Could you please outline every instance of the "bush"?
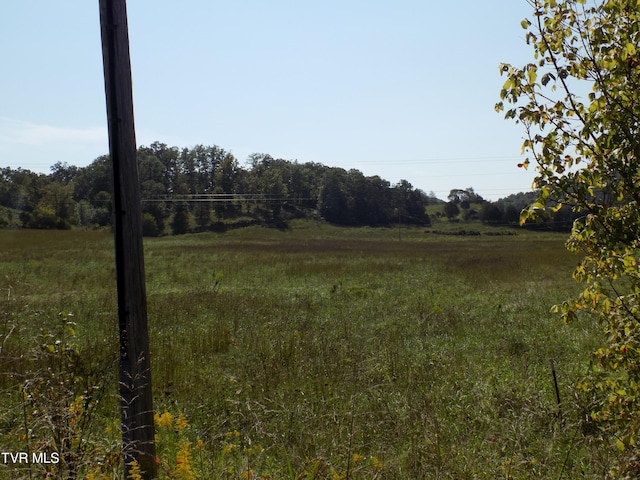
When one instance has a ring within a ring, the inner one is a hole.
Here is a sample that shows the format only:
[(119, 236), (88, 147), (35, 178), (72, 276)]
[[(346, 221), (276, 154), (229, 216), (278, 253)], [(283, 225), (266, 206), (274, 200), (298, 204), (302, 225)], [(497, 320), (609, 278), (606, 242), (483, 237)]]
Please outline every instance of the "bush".
[(154, 217), (149, 213), (143, 213), (143, 236), (156, 237), (160, 235), (160, 230)]

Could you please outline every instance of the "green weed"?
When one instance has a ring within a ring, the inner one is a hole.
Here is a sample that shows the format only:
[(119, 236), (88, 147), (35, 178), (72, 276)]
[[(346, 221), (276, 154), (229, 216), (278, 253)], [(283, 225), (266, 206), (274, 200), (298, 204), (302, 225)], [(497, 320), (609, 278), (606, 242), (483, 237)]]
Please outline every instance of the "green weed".
[[(156, 411), (171, 415), (173, 423), (158, 421), (158, 451), (165, 478), (226, 478), (357, 479), (388, 478), (599, 478), (610, 460), (584, 416), (586, 401), (573, 389), (599, 339), (589, 324), (563, 325), (548, 309), (577, 291), (570, 274), (578, 258), (564, 251), (563, 236), (529, 232), (513, 236), (450, 236), (425, 234), (424, 229), (403, 229), (401, 242), (395, 229), (349, 229), (299, 222), (286, 232), (256, 227), (222, 232), (145, 240), (148, 305)], [(0, 231), (0, 293), (8, 294), (0, 327), (2, 393), (3, 433), (9, 435), (20, 430), (20, 387), (28, 376), (39, 377), (22, 359), (35, 346), (30, 339), (42, 332), (55, 332), (57, 311), (72, 312), (78, 330), (74, 341), (80, 356), (107, 358), (118, 351), (112, 242), (108, 233), (77, 231), (50, 232)], [(117, 444), (117, 428), (105, 433), (118, 419), (115, 399), (113, 409), (96, 410), (96, 426), (86, 437), (102, 434)], [(549, 363), (552, 358), (557, 366), (562, 405), (560, 419)], [(83, 463), (96, 479), (108, 469)], [(59, 394), (72, 403), (78, 395), (64, 390)], [(182, 413), (189, 423), (181, 430), (175, 423)], [(189, 461), (179, 475), (177, 457)], [(118, 386), (113, 382), (110, 393), (114, 398)]]

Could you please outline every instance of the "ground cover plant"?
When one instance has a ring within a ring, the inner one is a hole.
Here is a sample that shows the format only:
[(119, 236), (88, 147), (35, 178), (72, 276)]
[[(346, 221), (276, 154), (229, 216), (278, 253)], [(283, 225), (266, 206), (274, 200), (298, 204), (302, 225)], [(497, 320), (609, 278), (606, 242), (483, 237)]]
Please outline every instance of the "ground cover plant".
[[(256, 227), (231, 231), (146, 239), (145, 248), (158, 452), (162, 478), (387, 479), (410, 478), (602, 478), (615, 462), (615, 452), (599, 436), (598, 425), (589, 419), (590, 399), (572, 387), (586, 372), (590, 356), (603, 339), (586, 319), (566, 326), (549, 309), (579, 291), (570, 276), (580, 258), (565, 250), (563, 235), (521, 231), (516, 235), (463, 235), (437, 235), (424, 229), (339, 228), (301, 220), (286, 231)], [(0, 231), (0, 281), (2, 309), (0, 328), (0, 435), (3, 451), (58, 452), (61, 461), (54, 464), (0, 464), (0, 478), (121, 478), (116, 391), (117, 329), (112, 241), (109, 232), (79, 231)], [(557, 392), (550, 367), (553, 359), (557, 375)]]

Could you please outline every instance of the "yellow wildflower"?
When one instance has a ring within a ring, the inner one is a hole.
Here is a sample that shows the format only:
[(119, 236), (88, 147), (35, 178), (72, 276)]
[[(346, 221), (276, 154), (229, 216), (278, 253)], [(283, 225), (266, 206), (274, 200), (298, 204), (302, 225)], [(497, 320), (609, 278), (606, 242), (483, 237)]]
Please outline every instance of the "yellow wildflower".
[(191, 453), (190, 449), (191, 445), (191, 442), (183, 442), (182, 446), (176, 457), (176, 461), (175, 474), (176, 478), (180, 480), (196, 480), (196, 475), (191, 465)]
[(108, 477), (105, 475), (100, 474), (96, 474), (92, 472), (88, 472), (84, 478), (86, 479), (84, 480), (108, 480)]
[(132, 480), (142, 480), (142, 472), (139, 465), (137, 461), (134, 460), (131, 464), (130, 466), (129, 473), (127, 477), (127, 479)]
[(338, 471), (333, 471), (332, 474), (332, 480), (342, 480), (345, 478), (346, 474), (337, 472)]
[(173, 417), (170, 412), (166, 411), (165, 412), (161, 414), (161, 415), (156, 412), (154, 415), (154, 420), (156, 424), (157, 428), (165, 427), (170, 428), (173, 422)]
[(223, 450), (222, 449), (223, 454), (229, 454), (238, 447), (236, 444), (230, 443), (228, 443), (224, 445)]
[(175, 424), (178, 431), (181, 431), (188, 427), (188, 422), (185, 416), (181, 413), (180, 413), (175, 421)]
[(364, 457), (363, 455), (357, 454), (353, 454), (352, 457), (352, 461), (354, 465), (359, 463)]
[(264, 449), (261, 445), (257, 444), (250, 447), (246, 447), (244, 450), (247, 455), (258, 455), (265, 451), (264, 450)]
[(255, 478), (255, 474), (254, 470), (250, 469), (247, 469), (246, 471), (242, 473), (240, 478), (244, 480), (252, 480)]
[(76, 415), (78, 416), (82, 414), (84, 409), (84, 396), (80, 394), (69, 407), (69, 413), (72, 415)]
[(378, 470), (382, 470), (384, 467), (383, 463), (376, 457), (374, 456), (371, 457), (371, 462), (374, 468), (375, 468)]

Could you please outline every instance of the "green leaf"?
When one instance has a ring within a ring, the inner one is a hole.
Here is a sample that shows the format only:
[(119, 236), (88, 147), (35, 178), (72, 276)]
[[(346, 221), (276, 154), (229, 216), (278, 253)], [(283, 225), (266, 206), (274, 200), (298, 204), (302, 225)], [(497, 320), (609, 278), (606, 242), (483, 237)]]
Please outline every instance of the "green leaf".
[(591, 416), (602, 421), (603, 428), (612, 435), (611, 446), (621, 451), (629, 449), (637, 425), (635, 420), (640, 388), (620, 379), (636, 375), (640, 340), (640, 270), (640, 220), (637, 215), (640, 188), (638, 164), (640, 160), (638, 111), (640, 75), (640, 46), (637, 26), (640, 21), (640, 1), (530, 0), (537, 18), (533, 23), (523, 20), (520, 24), (526, 31), (524, 41), (533, 47), (533, 62), (503, 70), (508, 79), (499, 95), (513, 107), (504, 117), (524, 124), (527, 141), (522, 149), (535, 158), (537, 171), (532, 185), (539, 191), (538, 200), (521, 213), (520, 224), (542, 217), (542, 213), (561, 214), (561, 205), (570, 205), (579, 218), (574, 221), (571, 235), (565, 245), (570, 250), (584, 256), (574, 273), (574, 279), (583, 284), (584, 291), (555, 310), (565, 321), (581, 312), (593, 314), (598, 318), (604, 344), (598, 353), (598, 364), (592, 368), (593, 376), (583, 383), (590, 395), (604, 400), (593, 405)]
[(544, 74), (541, 80), (542, 85), (545, 86), (552, 80), (556, 81), (556, 78), (552, 73), (548, 72)]

